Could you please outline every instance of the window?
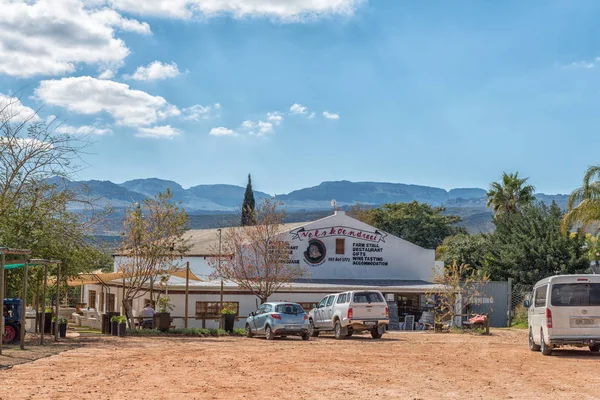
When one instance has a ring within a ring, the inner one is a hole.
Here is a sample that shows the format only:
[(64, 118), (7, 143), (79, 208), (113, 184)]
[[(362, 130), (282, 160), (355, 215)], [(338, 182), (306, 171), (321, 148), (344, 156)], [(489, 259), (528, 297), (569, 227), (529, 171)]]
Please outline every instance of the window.
[(336, 303), (339, 304), (341, 304), (346, 302), (346, 295), (347, 297), (346, 293), (339, 295)]
[(327, 299), (329, 298), (327, 297), (326, 297), (322, 299), (319, 304), (318, 307), (319, 308), (325, 307)]
[(88, 294), (88, 307), (94, 309), (96, 309), (96, 291), (92, 290), (90, 290)]
[(106, 311), (111, 311), (109, 312), (115, 311), (115, 294), (109, 294), (108, 297), (108, 310)]
[(288, 314), (292, 314), (296, 315), (301, 314), (305, 314), (304, 310), (300, 305), (291, 303), (289, 304), (279, 304), (275, 306), (275, 312), (279, 313)]
[(341, 238), (337, 238), (336, 241), (336, 255), (341, 255), (345, 254), (345, 239)]
[(328, 296), (330, 297), (328, 298), (326, 306), (328, 307), (332, 305), (334, 301), (335, 297), (333, 294), (332, 296)]
[(355, 292), (353, 298), (353, 302), (356, 303), (366, 303), (379, 302), (383, 302), (383, 299), (379, 293), (375, 292)]
[(267, 313), (272, 312), (273, 310), (273, 306), (270, 304), (265, 304), (264, 307), (264, 312)]
[(537, 288), (535, 292), (534, 307), (546, 307), (546, 299), (547, 285)]
[(311, 311), (309, 310), (313, 309), (313, 303), (307, 303), (303, 302), (301, 303), (297, 303), (306, 311)]
[(552, 306), (579, 306), (583, 307), (600, 306), (600, 284), (596, 283), (574, 283), (570, 284), (556, 284), (552, 285), (551, 302)]
[[(221, 315), (220, 310), (220, 302), (196, 302), (196, 318), (219, 318)], [(239, 314), (239, 302), (224, 302), (222, 307), (232, 307), (235, 311), (235, 315), (238, 316)]]

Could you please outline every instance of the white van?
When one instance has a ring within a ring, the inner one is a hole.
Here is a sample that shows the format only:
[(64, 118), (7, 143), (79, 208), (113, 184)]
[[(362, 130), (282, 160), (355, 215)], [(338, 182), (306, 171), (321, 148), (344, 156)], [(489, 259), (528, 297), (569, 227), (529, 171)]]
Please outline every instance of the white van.
[(528, 308), (529, 346), (531, 351), (537, 351), (541, 350), (543, 355), (550, 355), (554, 349), (563, 345), (571, 345), (580, 347), (588, 346), (591, 351), (596, 352), (600, 351), (600, 275), (557, 275), (542, 280), (536, 283), (533, 290), (533, 296), (531, 300), (527, 299), (524, 305)]

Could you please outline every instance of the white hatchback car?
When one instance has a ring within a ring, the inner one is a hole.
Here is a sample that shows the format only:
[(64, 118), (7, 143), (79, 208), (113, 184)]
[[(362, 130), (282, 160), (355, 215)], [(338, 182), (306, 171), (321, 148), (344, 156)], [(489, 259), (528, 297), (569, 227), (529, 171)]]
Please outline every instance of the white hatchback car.
[(554, 348), (564, 345), (571, 345), (580, 347), (588, 346), (591, 351), (596, 352), (600, 351), (600, 275), (559, 275), (543, 279), (535, 284), (533, 292), (533, 298), (525, 300), (524, 306), (528, 308), (529, 346), (532, 351), (540, 351), (545, 355), (550, 355)]

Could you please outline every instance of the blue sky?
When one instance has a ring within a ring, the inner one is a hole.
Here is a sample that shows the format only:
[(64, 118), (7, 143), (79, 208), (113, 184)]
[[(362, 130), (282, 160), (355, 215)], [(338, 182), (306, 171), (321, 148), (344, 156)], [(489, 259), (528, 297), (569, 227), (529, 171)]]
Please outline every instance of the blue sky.
[(585, 167), (599, 162), (600, 136), (594, 131), (600, 119), (600, 27), (597, 22), (600, 6), (596, 1), (563, 1), (525, 2), (357, 0), (176, 0), (147, 0), (141, 10), (133, 0), (65, 0), (61, 2), (0, 0), (0, 50), (9, 55), (0, 61), (0, 93), (6, 96), (20, 90), (23, 107), (42, 107), (40, 118), (59, 117), (62, 131), (89, 133), (93, 143), (84, 159), (89, 165), (76, 178), (120, 181), (151, 176), (174, 180), (186, 187), (206, 183), (244, 184), (247, 172), (251, 172), (256, 189), (276, 194), (332, 180), (403, 182), (443, 187), (485, 187), (505, 171), (521, 171), (540, 192), (567, 193), (580, 183)]

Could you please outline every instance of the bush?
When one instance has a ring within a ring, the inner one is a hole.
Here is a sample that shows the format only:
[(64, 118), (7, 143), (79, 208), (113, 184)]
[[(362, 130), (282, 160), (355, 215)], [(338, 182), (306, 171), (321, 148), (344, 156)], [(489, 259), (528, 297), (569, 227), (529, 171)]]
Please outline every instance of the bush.
[(511, 326), (517, 328), (525, 328), (525, 330), (528, 326), (528, 312), (527, 308), (524, 307), (524, 305), (519, 305), (515, 310), (514, 318), (513, 318)]
[(186, 328), (178, 328), (176, 329), (170, 329), (164, 332), (156, 329), (128, 330), (127, 333), (134, 336), (182, 336), (205, 337), (213, 337), (226, 336), (230, 335), (224, 330), (220, 329)]

